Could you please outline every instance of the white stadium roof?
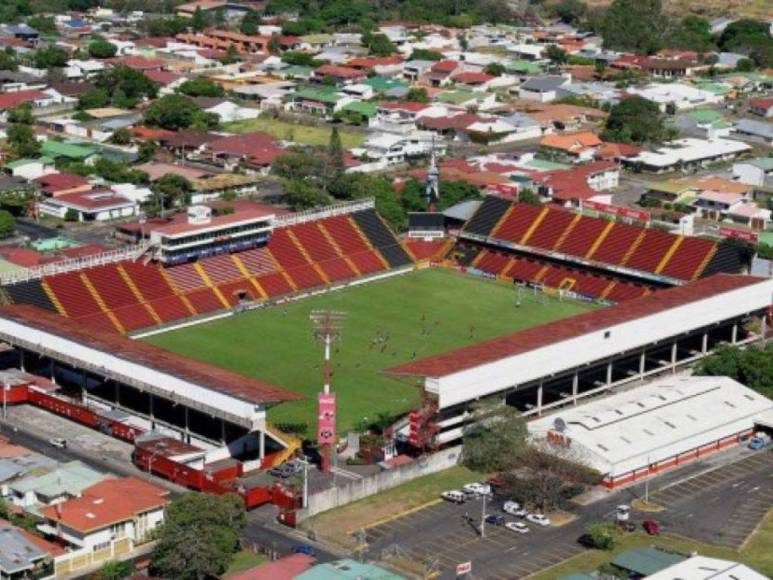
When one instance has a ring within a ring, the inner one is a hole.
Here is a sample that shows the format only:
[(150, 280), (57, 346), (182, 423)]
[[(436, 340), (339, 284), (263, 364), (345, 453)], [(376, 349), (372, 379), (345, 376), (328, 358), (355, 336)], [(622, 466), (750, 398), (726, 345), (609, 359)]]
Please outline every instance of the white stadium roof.
[(766, 580), (767, 576), (762, 575), (748, 566), (732, 561), (700, 556), (694, 556), (646, 577), (650, 580)]
[(612, 478), (692, 450), (743, 431), (752, 429), (757, 418), (769, 414), (773, 409), (773, 401), (727, 377), (671, 377), (566, 410), (529, 422), (529, 431), (534, 436), (543, 436), (559, 427), (563, 428), (563, 434), (571, 440), (571, 447), (576, 450), (595, 468)]

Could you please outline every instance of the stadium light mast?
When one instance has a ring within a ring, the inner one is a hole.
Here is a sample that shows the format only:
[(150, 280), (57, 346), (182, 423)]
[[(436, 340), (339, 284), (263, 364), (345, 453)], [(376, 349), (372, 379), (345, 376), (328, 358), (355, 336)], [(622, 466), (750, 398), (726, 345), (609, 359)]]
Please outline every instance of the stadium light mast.
[(318, 425), (317, 440), (322, 452), (322, 471), (328, 473), (331, 469), (332, 452), (336, 437), (336, 401), (335, 394), (331, 390), (332, 375), (331, 356), (331, 344), (341, 340), (341, 329), (346, 316), (346, 312), (329, 310), (314, 310), (309, 314), (313, 325), (313, 335), (322, 341), (324, 348), (323, 383), (323, 390), (318, 396)]
[(435, 204), (439, 199), (439, 181), (440, 173), (436, 161), (436, 153), (434, 135), (432, 139), (431, 150), (430, 166), (428, 170), (425, 189), (425, 193), (427, 200), (427, 212), (435, 212)]

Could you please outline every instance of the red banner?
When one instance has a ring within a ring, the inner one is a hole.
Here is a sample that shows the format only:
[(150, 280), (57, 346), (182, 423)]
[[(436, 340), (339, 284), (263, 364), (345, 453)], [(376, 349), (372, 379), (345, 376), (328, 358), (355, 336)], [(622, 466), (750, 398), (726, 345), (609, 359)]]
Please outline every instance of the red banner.
[(755, 232), (740, 230), (735, 229), (726, 227), (720, 227), (719, 234), (723, 237), (736, 239), (748, 242), (757, 243), (759, 238), (758, 234)]
[(336, 440), (336, 400), (335, 393), (320, 393), (318, 399), (318, 407), (319, 411), (318, 420), (318, 443), (321, 445), (330, 444), (334, 444)]
[(618, 217), (649, 223), (651, 220), (651, 213), (646, 211), (633, 209), (625, 207), (606, 204), (590, 201), (583, 201), (583, 208), (604, 213)]
[(518, 192), (518, 185), (514, 183), (497, 183), (486, 186), (486, 190), (494, 194), (498, 194), (509, 198), (513, 198), (517, 196)]

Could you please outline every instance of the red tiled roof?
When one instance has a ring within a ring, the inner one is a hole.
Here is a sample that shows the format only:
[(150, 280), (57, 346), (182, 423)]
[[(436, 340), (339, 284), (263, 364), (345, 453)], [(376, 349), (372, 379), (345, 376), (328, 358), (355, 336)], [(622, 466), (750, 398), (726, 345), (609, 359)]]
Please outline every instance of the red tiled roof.
[(159, 70), (149, 70), (144, 73), (147, 78), (154, 82), (165, 86), (170, 84), (183, 77), (175, 73)]
[(61, 256), (68, 258), (72, 258), (88, 256), (100, 254), (110, 250), (107, 247), (99, 244), (88, 244), (88, 245), (72, 247), (61, 250), (57, 253)]
[(431, 67), (430, 71), (437, 72), (450, 73), (454, 71), (459, 66), (459, 62), (451, 60), (441, 60), (434, 63)]
[(761, 278), (739, 275), (718, 274), (683, 286), (663, 290), (613, 306), (545, 324), (413, 362), (386, 369), (384, 374), (431, 377), (443, 377), (557, 343), (665, 311), (680, 306), (765, 281)]
[(534, 181), (542, 183), (553, 188), (553, 198), (559, 201), (584, 200), (599, 194), (588, 185), (588, 178), (595, 174), (605, 172), (619, 167), (617, 163), (608, 161), (598, 161), (590, 164), (577, 166), (567, 169), (548, 171), (533, 177)]
[(568, 134), (559, 135), (553, 134), (544, 136), (540, 142), (540, 146), (563, 150), (569, 152), (579, 152), (592, 147), (597, 147), (602, 144), (601, 140), (596, 134), (588, 132)]
[(314, 76), (319, 77), (332, 76), (338, 78), (348, 78), (346, 79), (360, 78), (364, 76), (362, 71), (349, 67), (334, 65), (323, 65), (314, 70)]
[(749, 101), (749, 106), (762, 109), (768, 109), (773, 107), (773, 97), (766, 98), (761, 98), (753, 99)]
[(425, 117), (421, 118), (420, 122), (425, 128), (433, 130), (463, 130), (474, 123), (485, 120), (481, 117), (472, 113), (464, 113), (459, 115), (438, 117)]
[(141, 126), (136, 126), (131, 129), (131, 131), (134, 136), (144, 140), (154, 140), (159, 141), (163, 138), (170, 137), (175, 134), (173, 131), (157, 128), (152, 128)]
[(347, 61), (347, 66), (359, 69), (370, 69), (379, 66), (397, 65), (403, 62), (404, 59), (400, 56), (396, 55), (391, 56), (377, 57), (373, 56), (367, 57), (359, 57), (353, 58)]
[(127, 55), (126, 56), (114, 57), (105, 60), (114, 65), (124, 65), (136, 69), (144, 71), (156, 69), (162, 69), (167, 63), (165, 60), (161, 59), (146, 58), (141, 56)]
[(0, 256), (7, 261), (19, 266), (26, 267), (31, 267), (52, 261), (51, 258), (32, 249), (28, 248), (10, 247), (0, 249)]
[(43, 191), (47, 193), (52, 193), (58, 191), (68, 190), (90, 184), (89, 181), (83, 176), (71, 173), (52, 173), (37, 178), (33, 180), (38, 183)]
[(113, 332), (85, 326), (77, 320), (69, 319), (31, 305), (7, 305), (0, 308), (0, 318), (7, 319), (65, 338), (95, 349), (136, 363), (198, 385), (203, 388), (233, 396), (240, 399), (259, 404), (264, 404), (301, 399), (301, 395), (259, 380), (234, 373), (203, 362), (197, 361), (148, 344), (133, 340)]
[(113, 524), (133, 519), (142, 513), (163, 507), (169, 502), (169, 491), (136, 477), (106, 479), (83, 490), (81, 497), (71, 499), (56, 505), (44, 507), (40, 511), (47, 519), (61, 523), (70, 528), (85, 533), (101, 529)]
[(125, 205), (134, 203), (131, 200), (110, 190), (89, 191), (66, 193), (55, 197), (56, 202), (79, 209), (90, 210), (97, 210), (112, 207)]
[(399, 111), (404, 111), (412, 113), (417, 113), (431, 107), (431, 104), (413, 101), (405, 101), (403, 102), (386, 102), (379, 105), (379, 107), (386, 110)]
[(216, 154), (224, 154), (236, 156), (250, 156), (257, 151), (276, 145), (275, 140), (270, 134), (262, 132), (253, 132), (223, 137), (212, 141), (208, 143), (208, 149)]
[(293, 554), (276, 560), (267, 562), (239, 573), (233, 575), (229, 575), (229, 580), (263, 580), (267, 579), (276, 580), (292, 580), (310, 569), (316, 561), (314, 557), (303, 554)]
[(494, 76), (480, 72), (463, 72), (452, 76), (452, 80), (458, 83), (475, 85), (478, 84), (483, 84), (495, 78)]
[(13, 108), (24, 103), (36, 101), (36, 100), (50, 98), (47, 94), (37, 90), (25, 90), (21, 91), (5, 93), (0, 94), (0, 109), (4, 109)]

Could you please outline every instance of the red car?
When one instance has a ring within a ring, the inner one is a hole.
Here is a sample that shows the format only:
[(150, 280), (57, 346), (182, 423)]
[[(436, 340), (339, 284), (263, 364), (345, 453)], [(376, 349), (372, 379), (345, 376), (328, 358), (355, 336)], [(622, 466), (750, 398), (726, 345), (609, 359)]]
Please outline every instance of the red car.
[(659, 524), (654, 520), (645, 520), (642, 525), (645, 531), (650, 535), (659, 535), (660, 531)]

